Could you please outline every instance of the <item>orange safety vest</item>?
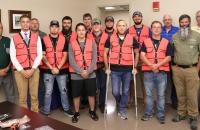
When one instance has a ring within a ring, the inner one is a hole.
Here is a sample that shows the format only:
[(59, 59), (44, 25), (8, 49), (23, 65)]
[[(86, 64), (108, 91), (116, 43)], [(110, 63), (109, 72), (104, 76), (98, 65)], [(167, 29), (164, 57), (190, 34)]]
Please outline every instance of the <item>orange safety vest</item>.
[[(86, 41), (85, 46), (83, 52), (82, 51), (79, 44), (77, 40), (72, 41), (71, 44), (74, 54), (76, 64), (83, 70), (87, 70), (91, 64), (92, 60), (92, 55), (93, 51), (92, 46), (93, 46), (93, 42), (92, 40), (87, 38)], [(75, 70), (71, 67), (73, 66), (69, 66), (69, 71), (71, 72), (75, 72)], [(94, 70), (97, 68), (96, 64)]]
[[(169, 41), (167, 39), (163, 38), (161, 40), (157, 50), (156, 50), (152, 41), (151, 38), (149, 38), (145, 40), (144, 43), (146, 47), (147, 52), (146, 52), (145, 56), (150, 62), (150, 63), (154, 64), (159, 63), (166, 57), (167, 45), (168, 47)], [(169, 63), (168, 63), (164, 65), (160, 67), (159, 66), (159, 70), (164, 71), (169, 71)], [(143, 71), (151, 71), (151, 68), (147, 65), (143, 63), (142, 68)]]
[[(70, 37), (70, 42), (73, 42), (71, 41), (76, 40), (77, 36), (76, 32), (72, 32), (71, 36)], [(59, 32), (59, 35), (63, 35), (64, 36), (62, 32)]]
[(139, 35), (138, 33), (137, 33), (134, 25), (130, 27), (129, 30), (129, 34), (133, 36), (137, 41), (140, 45), (141, 48), (143, 42), (144, 42), (145, 39), (149, 38), (149, 28), (148, 27), (144, 25), (143, 24), (142, 29)]
[(28, 43), (27, 45), (20, 33), (18, 33), (13, 36), (13, 40), (15, 45), (16, 53), (16, 57), (18, 61), (23, 68), (24, 69), (31, 69), (35, 60), (37, 56), (37, 49), (38, 35), (36, 34), (31, 32), (30, 35), (29, 45)]
[[(44, 54), (46, 57), (48, 61), (52, 66), (53, 67), (57, 67), (60, 63), (63, 57), (63, 50), (65, 45), (65, 41), (66, 41), (64, 36), (63, 35), (59, 35), (57, 42), (56, 48), (54, 48), (53, 43), (49, 35), (48, 35), (43, 38), (44, 44), (46, 48), (46, 50)], [(69, 65), (67, 61), (66, 62), (61, 68), (61, 69), (65, 69), (68, 68)], [(43, 65), (40, 66), (40, 68), (45, 69), (49, 69), (49, 68), (44, 62)]]
[(96, 41), (94, 37), (93, 33), (91, 33), (87, 36), (90, 40), (91, 39), (96, 42), (97, 46), (97, 62), (99, 63), (103, 63), (104, 61), (104, 50), (106, 41), (108, 38), (108, 34), (104, 31), (103, 31), (100, 38), (100, 41)]
[(111, 53), (110, 56), (110, 62), (111, 64), (124, 65), (133, 65), (133, 60), (132, 56), (133, 48), (133, 36), (132, 36), (129, 34), (127, 34), (122, 45), (120, 45), (119, 40), (119, 39), (116, 33), (115, 33), (111, 35), (110, 40)]

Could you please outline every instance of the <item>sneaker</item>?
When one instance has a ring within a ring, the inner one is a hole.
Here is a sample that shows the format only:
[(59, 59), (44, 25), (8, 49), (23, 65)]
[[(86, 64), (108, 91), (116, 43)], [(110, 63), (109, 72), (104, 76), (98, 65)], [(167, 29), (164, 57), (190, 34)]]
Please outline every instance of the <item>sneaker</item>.
[(42, 108), (41, 110), (40, 108), (39, 113), (45, 116), (49, 116), (50, 114), (45, 112)]
[(89, 111), (89, 114), (91, 118), (95, 121), (98, 121), (99, 118), (95, 111)]
[(178, 115), (174, 116), (174, 119), (173, 117), (172, 122), (180, 122), (181, 120), (185, 120), (186, 118), (186, 116), (182, 116), (177, 114)]
[(77, 123), (80, 117), (80, 116), (79, 112), (75, 112), (72, 118), (72, 123)]
[(161, 124), (165, 124), (165, 117), (159, 117), (161, 118), (157, 118), (160, 123)]
[(191, 130), (197, 130), (198, 129), (197, 124), (197, 119), (192, 118), (194, 119), (191, 118), (189, 119), (190, 125)]
[(126, 120), (128, 119), (128, 117), (126, 113), (122, 113), (118, 112), (118, 117), (119, 115), (121, 119)]
[(146, 121), (151, 120), (149, 119), (153, 117), (153, 115), (150, 115), (144, 114), (141, 119), (142, 121)]
[(74, 114), (72, 110), (70, 109), (66, 111), (64, 111), (64, 114), (68, 116), (69, 117), (73, 117)]
[(100, 105), (99, 108), (101, 113), (104, 113), (105, 107), (106, 106)]

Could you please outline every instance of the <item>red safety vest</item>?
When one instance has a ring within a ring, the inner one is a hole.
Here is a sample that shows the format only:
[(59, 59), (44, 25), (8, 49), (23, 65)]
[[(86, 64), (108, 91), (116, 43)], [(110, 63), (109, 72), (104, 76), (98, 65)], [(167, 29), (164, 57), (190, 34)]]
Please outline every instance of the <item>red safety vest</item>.
[(137, 33), (134, 25), (130, 27), (129, 30), (129, 34), (133, 36), (137, 41), (140, 45), (141, 46), (142, 46), (142, 42), (143, 43), (145, 39), (149, 38), (149, 28), (147, 26), (143, 25), (142, 28), (141, 33), (139, 34)]
[[(165, 57), (166, 59), (166, 55), (167, 47), (169, 43), (169, 41), (167, 39), (163, 38), (162, 38), (160, 42), (157, 50), (156, 50), (152, 41), (151, 38), (149, 38), (145, 40), (144, 43), (146, 47), (147, 53), (146, 51), (145, 57), (151, 62), (149, 63), (155, 64), (157, 59), (157, 63), (160, 63)], [(164, 65), (160, 67), (159, 66), (159, 70), (164, 71), (169, 71), (169, 63), (168, 63)], [(143, 63), (142, 68), (143, 71), (151, 71), (151, 68), (147, 65)]]
[[(63, 50), (65, 45), (65, 41), (66, 41), (64, 36), (63, 35), (59, 35), (57, 43), (56, 48), (54, 48), (53, 43), (49, 35), (48, 35), (43, 38), (44, 44), (46, 48), (46, 50), (44, 54), (46, 57), (48, 61), (52, 66), (53, 67), (57, 67), (60, 63), (63, 57)], [(69, 67), (67, 66), (69, 66), (67, 60), (66, 62), (61, 68), (61, 69), (65, 69)], [(49, 68), (44, 62), (43, 65), (40, 66), (40, 68), (45, 69), (49, 69)]]
[(106, 41), (108, 38), (108, 34), (104, 31), (103, 31), (100, 38), (100, 41), (96, 41), (94, 37), (93, 33), (91, 33), (87, 36), (90, 40), (91, 39), (96, 42), (97, 46), (97, 62), (99, 63), (103, 63), (104, 61), (104, 50)]
[[(76, 32), (72, 32), (71, 36), (70, 37), (70, 42), (73, 42), (71, 41), (76, 40), (77, 36)], [(59, 32), (59, 35), (63, 35), (64, 36), (62, 32)]]
[(110, 62), (111, 64), (124, 65), (133, 65), (132, 51), (133, 49), (133, 37), (129, 34), (127, 34), (122, 45), (123, 46), (120, 46), (119, 41), (119, 39), (116, 33), (115, 33), (111, 35), (110, 40), (110, 47), (111, 51), (110, 58)]
[[(87, 38), (83, 52), (82, 51), (79, 44), (77, 40), (72, 41), (71, 44), (73, 50), (76, 63), (82, 70), (87, 70), (88, 68), (91, 64), (92, 60), (92, 56), (93, 50), (92, 48), (93, 42), (92, 40)], [(75, 70), (71, 67), (73, 66), (69, 66), (69, 71), (71, 72), (75, 72)], [(97, 68), (96, 64), (94, 70)]]
[(13, 40), (15, 45), (16, 53), (16, 57), (18, 61), (23, 68), (24, 69), (31, 69), (35, 60), (37, 56), (37, 49), (38, 35), (34, 33), (30, 33), (30, 37), (29, 44), (27, 45), (20, 33), (18, 33), (13, 36)]

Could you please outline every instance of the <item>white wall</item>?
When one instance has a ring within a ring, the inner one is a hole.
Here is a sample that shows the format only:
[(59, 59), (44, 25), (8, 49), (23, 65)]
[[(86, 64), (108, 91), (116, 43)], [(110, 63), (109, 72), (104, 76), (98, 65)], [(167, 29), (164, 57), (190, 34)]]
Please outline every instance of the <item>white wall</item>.
[(200, 1), (198, 0), (159, 0), (160, 2), (160, 11), (158, 12), (153, 12), (152, 7), (152, 1), (154, 0), (131, 0), (130, 9), (130, 15), (132, 15), (133, 10), (141, 10), (139, 11), (143, 12), (144, 18), (144, 23), (148, 24), (149, 26), (153, 19), (154, 20), (162, 20), (162, 18), (164, 14), (168, 14), (172, 15), (175, 24), (178, 25), (178, 19), (180, 15), (185, 13), (190, 15), (192, 18), (192, 25), (196, 24), (195, 21), (195, 14), (197, 10), (200, 10)]

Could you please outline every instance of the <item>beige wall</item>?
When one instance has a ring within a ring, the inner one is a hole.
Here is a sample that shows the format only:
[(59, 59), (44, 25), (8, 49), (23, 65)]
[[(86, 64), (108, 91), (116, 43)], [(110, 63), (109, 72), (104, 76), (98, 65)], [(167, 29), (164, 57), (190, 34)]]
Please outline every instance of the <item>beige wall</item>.
[(130, 3), (131, 9), (130, 7), (131, 16), (134, 9), (135, 10), (141, 10), (139, 11), (143, 12), (144, 18), (144, 23), (150, 25), (151, 21), (154, 20), (162, 20), (162, 18), (164, 14), (168, 14), (172, 15), (175, 24), (178, 25), (178, 19), (180, 15), (184, 13), (189, 14), (192, 18), (192, 25), (196, 24), (195, 23), (195, 14), (197, 10), (200, 10), (200, 1), (198, 0), (160, 0), (160, 12), (153, 12), (152, 9), (152, 1), (154, 0), (131, 0), (131, 5)]
[(69, 0), (59, 0), (59, 2), (54, 0), (8, 0), (1, 0), (0, 8), (2, 13), (2, 20), (4, 27), (4, 35), (10, 36), (13, 34), (9, 34), (8, 15), (8, 10), (27, 10), (32, 11), (32, 17), (35, 17), (39, 19), (41, 24), (41, 30), (46, 31), (44, 32), (49, 32), (48, 28), (50, 20), (56, 19), (57, 20), (61, 21), (62, 17), (66, 15), (70, 15), (73, 18), (74, 24), (73, 23), (74, 27), (76, 23), (80, 21), (82, 21), (82, 17), (83, 13), (87, 12), (91, 11), (90, 10), (87, 5), (88, 2), (89, 4), (91, 0), (73, 0), (75, 1)]

